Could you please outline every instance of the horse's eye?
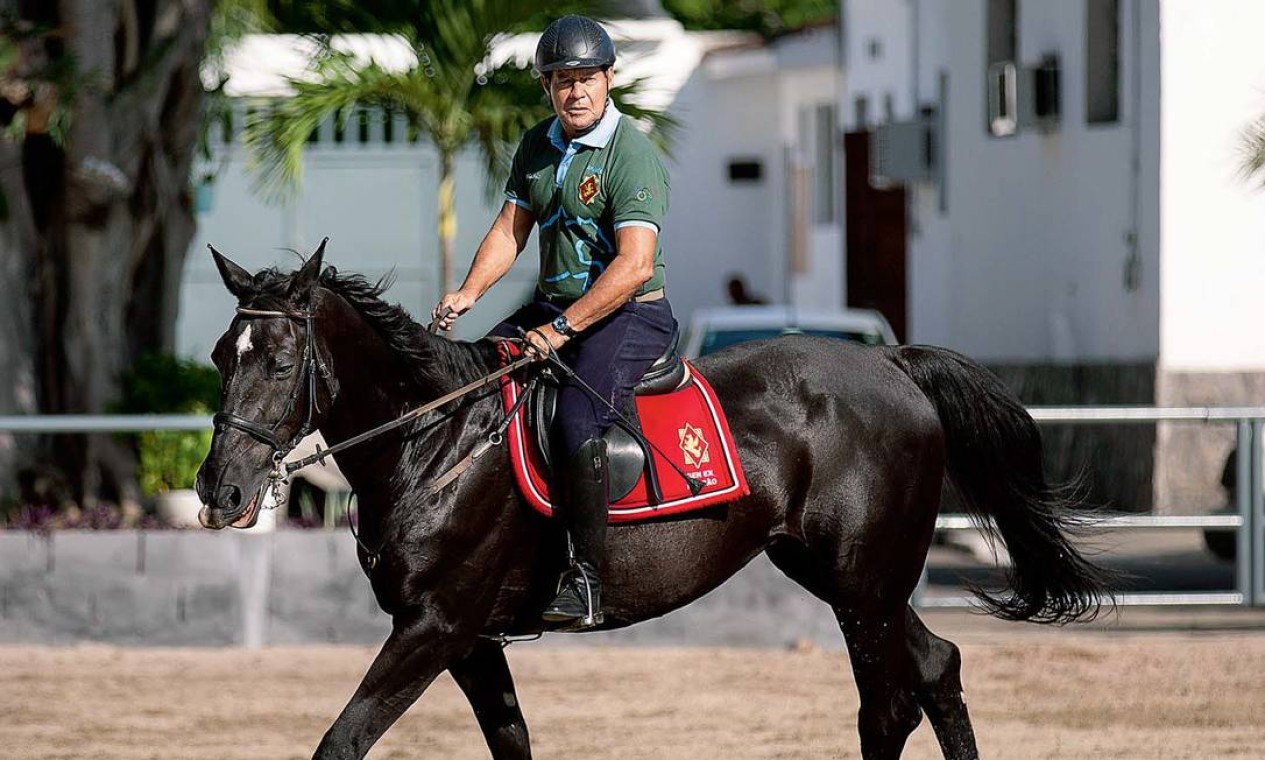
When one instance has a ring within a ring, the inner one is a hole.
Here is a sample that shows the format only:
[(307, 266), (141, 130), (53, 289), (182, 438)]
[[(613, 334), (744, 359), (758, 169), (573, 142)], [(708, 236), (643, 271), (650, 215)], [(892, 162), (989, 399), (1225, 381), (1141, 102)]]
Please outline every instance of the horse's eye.
[(277, 377), (285, 378), (291, 375), (294, 369), (294, 365), (289, 363), (280, 363), (275, 366), (274, 373)]

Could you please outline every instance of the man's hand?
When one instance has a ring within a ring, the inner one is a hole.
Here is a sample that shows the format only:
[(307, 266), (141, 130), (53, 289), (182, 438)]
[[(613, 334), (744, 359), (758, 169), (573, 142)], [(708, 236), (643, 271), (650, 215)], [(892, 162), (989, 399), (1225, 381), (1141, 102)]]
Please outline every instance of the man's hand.
[(524, 348), (539, 361), (543, 361), (551, 350), (556, 351), (568, 342), (569, 338), (560, 333), (550, 324), (546, 324), (534, 330), (526, 332), (527, 344)]
[(433, 310), (432, 317), (439, 320), (439, 328), (446, 331), (450, 330), (455, 323), (458, 316), (467, 312), (475, 303), (477, 298), (461, 290), (445, 294)]

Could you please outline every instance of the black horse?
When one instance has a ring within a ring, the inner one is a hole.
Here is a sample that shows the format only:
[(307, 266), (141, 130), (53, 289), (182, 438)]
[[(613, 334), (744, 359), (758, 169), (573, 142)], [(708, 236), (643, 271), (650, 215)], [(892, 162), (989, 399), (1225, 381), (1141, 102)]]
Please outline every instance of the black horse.
[[(1030, 416), (993, 375), (958, 354), (927, 347), (865, 347), (836, 340), (796, 336), (741, 345), (698, 361), (726, 409), (752, 492), (748, 498), (687, 518), (611, 527), (605, 596), (605, 628), (617, 628), (662, 615), (709, 593), (763, 551), (782, 571), (832, 608), (845, 637), (861, 700), (858, 722), (864, 758), (899, 758), (908, 736), (927, 713), (946, 759), (975, 758), (978, 752), (961, 691), (957, 646), (932, 634), (908, 605), (930, 545), (946, 471), (968, 508), (1005, 542), (1013, 561), (1009, 594), (979, 594), (987, 610), (1006, 619), (1061, 623), (1093, 615), (1101, 606), (1105, 576), (1065, 539), (1072, 507), (1044, 482), (1039, 435)], [(495, 759), (530, 758), (528, 735), (498, 635), (536, 633), (566, 555), (561, 528), (528, 509), (518, 494), (504, 448), (493, 449), (439, 494), (429, 495), (431, 480), (452, 467), (493, 430), (504, 414), (494, 385), (399, 430), (339, 454), (339, 462), (361, 503), (360, 559), (380, 607), (394, 619), (391, 633), (360, 686), (316, 750), (317, 758), (361, 758), (442, 671), (448, 670), (468, 698)], [(253, 523), (275, 455), (306, 428), (319, 428), (329, 442), (343, 441), (497, 369), (497, 354), (490, 341), (456, 342), (430, 336), (399, 307), (380, 300), (384, 286), (322, 268), (323, 246), (298, 271), (250, 273), (215, 252), (223, 282), (238, 301), (238, 313), (212, 354), (223, 379), (224, 414), (197, 480), (206, 528)]]

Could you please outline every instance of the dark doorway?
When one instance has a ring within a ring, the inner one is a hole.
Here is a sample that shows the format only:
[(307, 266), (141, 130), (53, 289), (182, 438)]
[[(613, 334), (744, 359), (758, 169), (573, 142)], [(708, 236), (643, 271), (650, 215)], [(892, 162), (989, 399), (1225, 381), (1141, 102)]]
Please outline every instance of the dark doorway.
[(906, 189), (902, 186), (876, 190), (870, 183), (870, 132), (853, 132), (845, 135), (846, 245), (846, 302), (849, 307), (874, 309), (882, 313), (901, 342), (907, 340), (907, 237)]

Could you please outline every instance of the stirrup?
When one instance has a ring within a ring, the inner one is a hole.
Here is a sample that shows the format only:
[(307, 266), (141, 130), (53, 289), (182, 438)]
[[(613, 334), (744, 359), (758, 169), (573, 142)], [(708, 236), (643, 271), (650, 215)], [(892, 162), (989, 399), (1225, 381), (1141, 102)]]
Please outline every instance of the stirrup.
[[(594, 600), (593, 584), (588, 574), (580, 564), (574, 563), (563, 575), (559, 582), (557, 592), (553, 601), (545, 611), (543, 617), (546, 622), (567, 624), (562, 630), (582, 630), (600, 625), (605, 620), (600, 608), (600, 599)], [(549, 612), (560, 599), (567, 601), (578, 601), (585, 611), (578, 616), (568, 615), (564, 617), (550, 617)], [(600, 593), (600, 579), (597, 585)]]

